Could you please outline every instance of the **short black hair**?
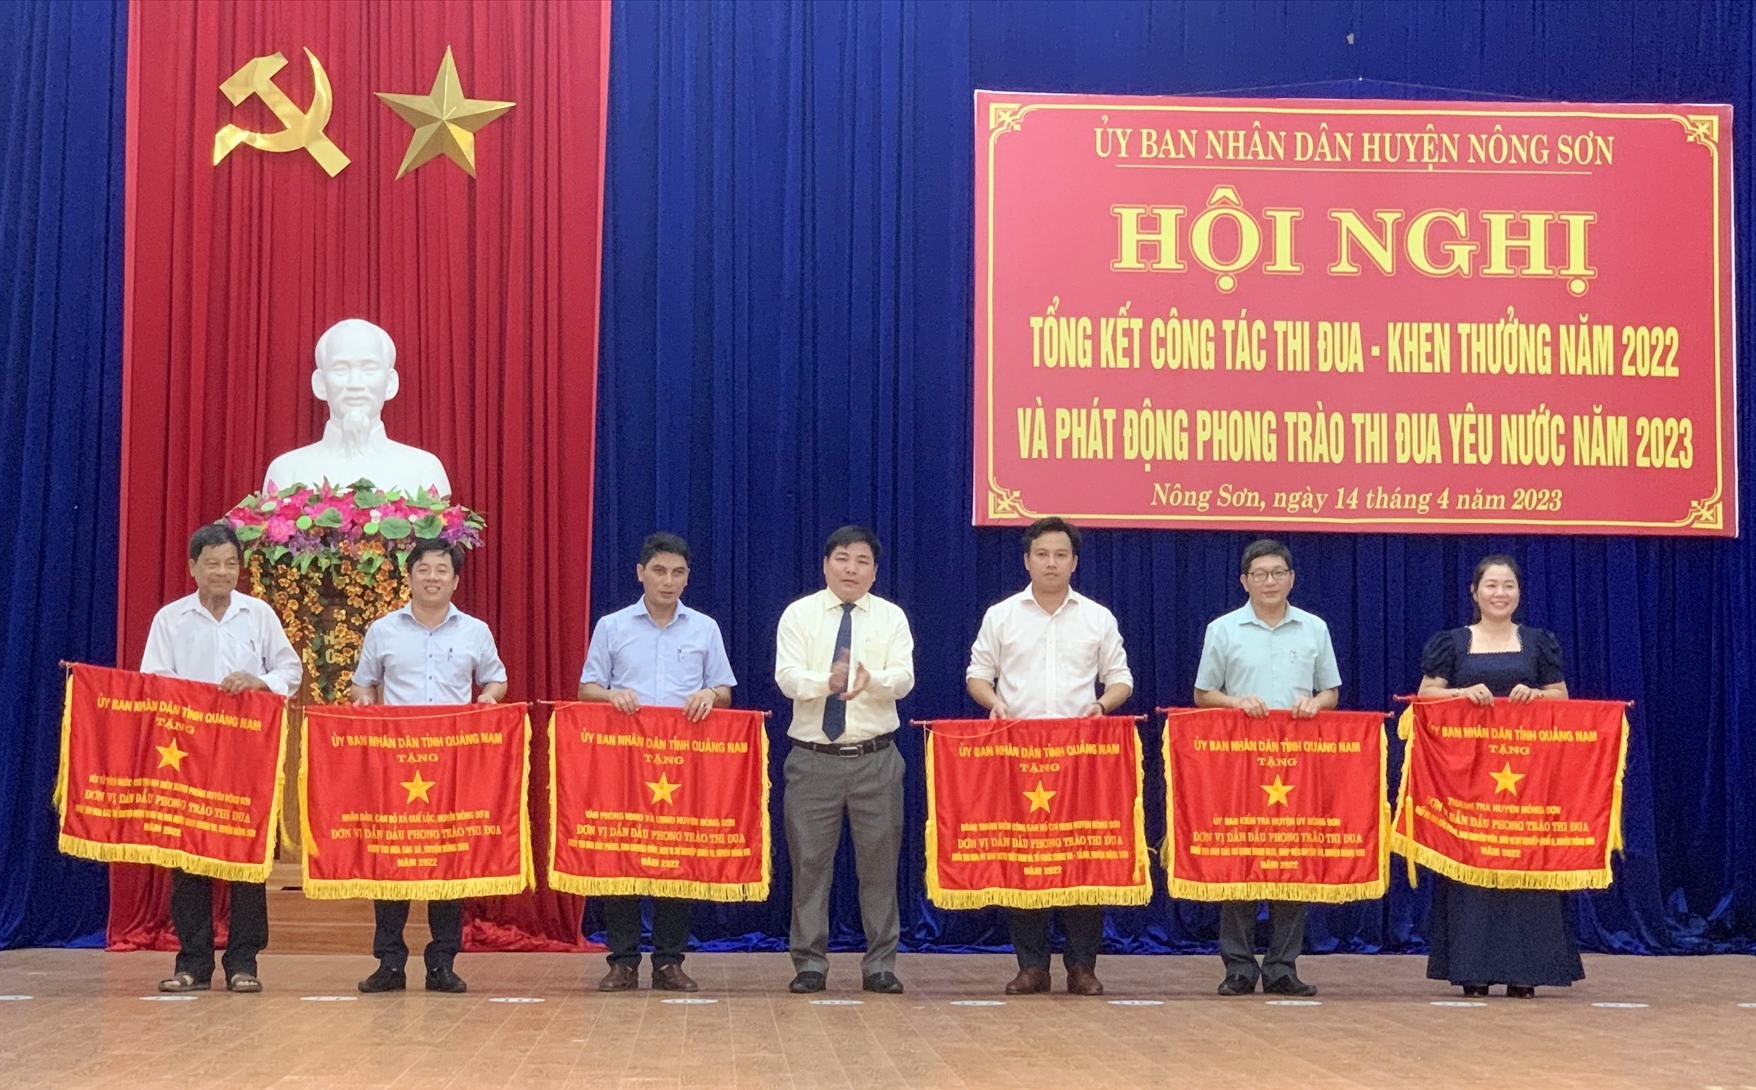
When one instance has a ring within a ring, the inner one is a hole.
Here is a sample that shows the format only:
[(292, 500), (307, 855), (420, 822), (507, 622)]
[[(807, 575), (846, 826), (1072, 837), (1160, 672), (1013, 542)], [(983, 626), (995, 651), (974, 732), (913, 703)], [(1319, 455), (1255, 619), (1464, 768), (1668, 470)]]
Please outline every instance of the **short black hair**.
[(241, 542), (228, 523), (216, 522), (201, 526), (191, 536), (188, 548), (190, 562), (198, 560), (203, 552), (210, 547), (229, 544), (236, 549), (240, 565), (244, 558), (244, 549)]
[(687, 563), (690, 557), (688, 544), (682, 537), (674, 533), (660, 531), (646, 536), (639, 553), (638, 565), (645, 566), (656, 554), (667, 553), (678, 555)]
[(1487, 570), (1494, 566), (1505, 566), (1512, 574), (1515, 582), (1521, 590), (1523, 582), (1522, 570), (1517, 562), (1512, 556), (1505, 554), (1492, 554), (1482, 558), (1475, 567), (1469, 585), (1474, 621), (1479, 622), (1481, 618), (1480, 607), (1475, 603), (1474, 596)]
[(875, 564), (879, 559), (882, 551), (876, 533), (863, 525), (843, 525), (828, 536), (824, 547), (823, 556), (826, 560), (839, 548), (858, 543), (864, 543), (869, 547)]
[(430, 538), (418, 541), (411, 549), (406, 559), (405, 570), (412, 572), (413, 567), (421, 557), (431, 554), (442, 554), (451, 558), (454, 574), (460, 575), (464, 567), (464, 551), (461, 546), (448, 542), (441, 538)]
[(1022, 536), (1023, 550), (1028, 555), (1038, 537), (1051, 533), (1063, 533), (1068, 537), (1072, 552), (1076, 558), (1079, 554), (1081, 545), (1081, 533), (1075, 525), (1059, 517), (1052, 516), (1039, 519), (1026, 528)]
[(1264, 538), (1256, 540), (1247, 546), (1242, 554), (1240, 573), (1245, 575), (1249, 574), (1252, 565), (1255, 561), (1264, 557), (1279, 557), (1290, 571), (1294, 566), (1290, 552), (1286, 546), (1277, 540)]

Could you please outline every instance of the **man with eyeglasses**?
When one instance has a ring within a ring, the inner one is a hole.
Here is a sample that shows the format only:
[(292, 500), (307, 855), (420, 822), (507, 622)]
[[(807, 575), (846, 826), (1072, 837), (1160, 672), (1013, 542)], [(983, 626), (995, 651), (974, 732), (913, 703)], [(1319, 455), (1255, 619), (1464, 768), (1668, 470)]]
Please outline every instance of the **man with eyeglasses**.
[[(1294, 718), (1308, 718), (1337, 705), (1340, 676), (1329, 631), (1323, 620), (1288, 603), (1295, 577), (1289, 550), (1280, 542), (1263, 538), (1252, 543), (1242, 553), (1240, 582), (1250, 598), (1245, 605), (1209, 623), (1194, 687), (1194, 701), (1198, 707), (1239, 709), (1252, 718), (1266, 717), (1270, 709), (1289, 709)], [(1260, 966), (1255, 955), (1256, 902), (1230, 901), (1221, 906), (1219, 944), (1226, 975), (1217, 992), (1223, 996), (1252, 994), (1260, 978), (1264, 993), (1304, 997), (1316, 994), (1317, 988), (1298, 979), (1294, 965), (1303, 945), (1306, 905), (1297, 902), (1269, 901), (1271, 940)]]

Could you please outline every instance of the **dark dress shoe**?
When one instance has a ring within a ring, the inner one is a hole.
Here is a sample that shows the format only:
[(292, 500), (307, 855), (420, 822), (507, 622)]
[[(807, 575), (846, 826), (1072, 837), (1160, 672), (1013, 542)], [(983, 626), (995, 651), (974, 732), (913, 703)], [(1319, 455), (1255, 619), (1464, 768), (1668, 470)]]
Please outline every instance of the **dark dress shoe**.
[(826, 987), (826, 977), (824, 973), (813, 971), (800, 971), (793, 979), (789, 985), (789, 991), (796, 994), (804, 994), (822, 992)]
[(449, 967), (430, 969), (426, 972), (425, 990), (454, 994), (462, 994), (467, 992), (467, 983)]
[(1252, 994), (1256, 987), (1256, 981), (1241, 975), (1233, 974), (1225, 977), (1222, 983), (1218, 986), (1217, 993), (1222, 996), (1239, 996)]
[(358, 983), (358, 990), (364, 994), (381, 993), (406, 989), (406, 975), (404, 969), (392, 969), (381, 965), (369, 977)]
[(693, 993), (699, 990), (698, 984), (684, 972), (680, 964), (674, 963), (654, 968), (652, 978), (652, 988), (657, 990)]
[(1489, 994), (1489, 987), (1486, 985), (1466, 985), (1461, 986), (1463, 995), (1467, 998), (1486, 998)]
[(174, 994), (182, 994), (210, 990), (211, 986), (211, 979), (195, 979), (192, 974), (185, 972), (177, 972), (170, 978), (160, 981), (157, 987), (159, 992)]
[(1530, 999), (1536, 996), (1536, 987), (1509, 984), (1506, 988), (1506, 995), (1510, 998)]
[(1013, 980), (1006, 985), (1004, 994), (1013, 995), (1049, 993), (1051, 986), (1049, 970), (1045, 967), (1022, 967)]
[[(599, 992), (620, 992), (636, 990), (638, 986), (638, 976), (636, 967), (627, 965), (612, 965), (596, 987)], [(655, 987), (657, 984), (657, 973), (655, 972)]]
[(252, 994), (259, 993), (263, 990), (260, 980), (252, 972), (239, 972), (229, 975), (226, 986), (228, 991), (236, 993)]
[(1271, 980), (1264, 980), (1263, 991), (1268, 994), (1296, 997), (1309, 997), (1317, 994), (1318, 988), (1301, 980), (1294, 973)]
[(891, 972), (880, 972), (866, 975), (863, 980), (863, 991), (885, 994), (903, 994), (905, 990), (901, 981)]
[(1084, 996), (1100, 996), (1104, 994), (1104, 987), (1095, 974), (1094, 968), (1089, 966), (1073, 966), (1068, 968), (1067, 983), (1067, 990), (1069, 994)]

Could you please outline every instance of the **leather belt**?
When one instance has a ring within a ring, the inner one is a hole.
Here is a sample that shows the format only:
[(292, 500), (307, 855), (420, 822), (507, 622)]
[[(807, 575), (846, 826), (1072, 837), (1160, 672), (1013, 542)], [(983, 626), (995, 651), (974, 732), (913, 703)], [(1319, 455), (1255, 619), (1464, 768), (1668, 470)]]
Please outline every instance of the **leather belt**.
[(859, 743), (843, 744), (832, 743), (826, 744), (792, 739), (791, 744), (795, 747), (828, 755), (842, 757), (851, 757), (871, 754), (890, 747), (894, 742), (893, 734), (885, 734)]

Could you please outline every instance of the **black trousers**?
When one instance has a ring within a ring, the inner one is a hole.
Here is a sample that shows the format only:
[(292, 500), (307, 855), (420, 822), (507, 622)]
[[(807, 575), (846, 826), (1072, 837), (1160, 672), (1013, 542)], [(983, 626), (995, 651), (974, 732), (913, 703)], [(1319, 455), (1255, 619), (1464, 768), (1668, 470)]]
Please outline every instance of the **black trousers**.
[(1222, 902), (1220, 917), (1219, 946), (1226, 974), (1241, 976), (1254, 983), (1260, 977), (1272, 982), (1294, 976), (1296, 959), (1302, 951), (1307, 905), (1298, 902), (1268, 901), (1271, 930), (1270, 943), (1259, 967), (1254, 950), (1258, 902)]
[[(198, 981), (211, 979), (214, 970), (213, 879), (173, 869), (171, 885), (171, 917), (180, 944), (175, 963), (175, 972), (187, 972)], [(230, 882), (229, 938), (222, 962), (227, 979), (241, 971), (256, 975), (258, 955), (268, 942), (265, 884), (261, 883)]]
[(1008, 914), (1013, 945), (1020, 968), (1047, 968), (1051, 962), (1048, 932), (1051, 911), (1058, 913), (1066, 936), (1062, 962), (1069, 969), (1078, 966), (1093, 969), (1101, 946), (1103, 931), (1103, 908), (1084, 906), (1053, 909), (1010, 909)]
[[(462, 926), (462, 900), (433, 900), (426, 903), (431, 940), (424, 950), (424, 961), (427, 971), (451, 968), (461, 948)], [(374, 904), (375, 926), (373, 953), (385, 968), (403, 969), (409, 956), (403, 935), (411, 904), (405, 900), (375, 900)]]
[[(640, 959), (640, 942), (642, 934), (641, 898), (637, 896), (605, 896), (597, 899), (602, 909), (609, 951), (608, 962), (612, 965), (638, 966)], [(683, 962), (688, 939), (693, 901), (653, 897), (652, 964), (654, 969)]]

